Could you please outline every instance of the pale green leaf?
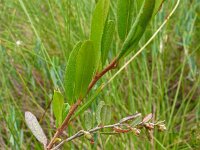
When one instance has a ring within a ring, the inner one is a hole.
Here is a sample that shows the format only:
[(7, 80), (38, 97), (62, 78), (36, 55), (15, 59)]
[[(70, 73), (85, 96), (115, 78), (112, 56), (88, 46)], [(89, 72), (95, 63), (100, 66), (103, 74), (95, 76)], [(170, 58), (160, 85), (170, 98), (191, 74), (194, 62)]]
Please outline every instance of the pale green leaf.
[(87, 130), (91, 129), (92, 125), (92, 118), (93, 120), (91, 112), (87, 111), (85, 111), (84, 114), (84, 120), (85, 126)]
[(108, 105), (104, 105), (101, 110), (101, 123), (104, 125), (109, 124), (109, 123), (111, 119), (111, 107)]
[(134, 127), (138, 125), (142, 122), (142, 116), (139, 116), (133, 120), (131, 124), (132, 127)]
[(57, 126), (61, 125), (62, 121), (62, 110), (64, 103), (64, 98), (60, 91), (58, 91), (54, 90), (53, 100), (52, 105), (53, 103), (53, 112), (56, 119), (56, 126), (59, 127)]
[(94, 47), (97, 58), (96, 59), (96, 67), (99, 67), (101, 56), (101, 42), (104, 29), (105, 24), (108, 14), (109, 10), (110, 0), (99, 0), (97, 4), (96, 5), (95, 9), (93, 13), (91, 27), (90, 41), (91, 39), (94, 43)]
[(76, 66), (76, 58), (80, 48), (81, 48), (82, 44), (82, 42), (78, 42), (75, 46), (70, 55), (69, 58), (66, 68), (64, 80), (65, 94), (67, 98), (68, 103), (71, 104), (76, 100), (75, 97), (76, 97), (75, 94), (75, 82)]
[(97, 107), (96, 114), (96, 120), (99, 125), (101, 122), (101, 111), (102, 107), (106, 104), (105, 103), (104, 101), (100, 101)]

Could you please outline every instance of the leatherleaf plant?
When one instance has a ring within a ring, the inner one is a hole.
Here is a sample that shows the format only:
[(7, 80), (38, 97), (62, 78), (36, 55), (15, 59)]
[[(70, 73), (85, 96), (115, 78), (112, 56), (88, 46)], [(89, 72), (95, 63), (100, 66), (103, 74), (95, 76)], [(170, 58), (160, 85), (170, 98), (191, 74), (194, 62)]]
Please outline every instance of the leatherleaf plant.
[[(103, 130), (108, 129), (114, 134), (132, 132), (136, 135), (140, 135), (140, 130), (143, 129), (147, 131), (150, 141), (152, 138), (151, 133), (154, 128), (156, 128), (160, 131), (164, 131), (166, 129), (164, 121), (150, 122), (153, 117), (152, 113), (148, 114), (143, 117), (140, 113), (131, 114), (127, 117), (123, 118), (117, 123), (108, 125), (108, 123), (111, 117), (111, 108), (102, 101), (98, 104), (96, 112), (96, 127), (92, 129), (90, 121), (91, 115), (86, 110), (92, 103), (95, 98), (105, 85), (106, 84), (99, 85), (99, 80), (108, 72), (113, 69), (117, 70), (123, 59), (130, 56), (131, 52), (137, 53), (136, 48), (139, 48), (139, 43), (145, 32), (146, 28), (161, 8), (164, 0), (117, 0), (116, 20), (110, 20), (111, 7), (110, 0), (98, 0), (92, 14), (90, 34), (89, 38), (84, 41), (80, 41), (75, 44), (66, 64), (63, 83), (65, 90), (61, 92), (59, 89), (54, 90), (52, 101), (51, 103), (55, 120), (55, 126), (51, 126), (57, 130), (49, 140), (48, 140), (45, 134), (34, 115), (30, 112), (25, 112), (25, 119), (28, 126), (36, 138), (44, 145), (44, 149), (57, 149), (62, 146), (66, 142), (68, 142), (83, 135), (92, 143), (94, 143), (93, 133), (103, 129)], [(75, 134), (69, 137), (65, 131), (70, 126), (69, 122), (80, 114), (85, 113), (86, 130), (81, 130)], [(116, 55), (110, 62), (108, 59), (109, 54), (115, 33), (116, 31), (121, 44)], [(87, 100), (89, 94), (91, 98)]]

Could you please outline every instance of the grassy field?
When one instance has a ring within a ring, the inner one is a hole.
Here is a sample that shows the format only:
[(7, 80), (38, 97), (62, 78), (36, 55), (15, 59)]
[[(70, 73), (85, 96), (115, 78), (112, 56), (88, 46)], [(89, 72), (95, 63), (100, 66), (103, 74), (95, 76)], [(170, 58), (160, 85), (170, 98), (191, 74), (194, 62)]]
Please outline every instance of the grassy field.
[[(97, 104), (102, 101), (111, 106), (112, 111), (111, 118), (111, 123), (114, 123), (126, 116), (140, 111), (143, 115), (153, 112), (154, 116), (154, 120), (165, 120), (167, 130), (164, 132), (159, 132), (155, 130), (153, 140), (150, 142), (143, 131), (137, 138), (133, 133), (114, 135), (108, 135), (99, 133), (94, 135), (95, 141), (93, 145), (86, 139), (82, 137), (64, 145), (64, 149), (130, 149), (143, 150), (149, 149), (196, 150), (200, 149), (200, 42), (200, 0), (181, 0), (179, 7), (167, 24), (156, 37), (150, 45), (107, 86), (101, 91), (90, 106), (86, 109), (95, 119)], [(78, 41), (87, 39), (89, 36), (91, 15), (94, 9), (95, 4), (95, 0), (45, 0), (41, 1), (37, 0), (0, 0), (0, 149), (42, 149), (42, 145), (33, 137), (24, 120), (24, 112), (29, 111), (36, 115), (39, 120), (53, 97), (53, 90), (58, 88), (63, 92), (63, 76), (67, 60), (70, 52)], [(140, 42), (141, 47), (158, 28), (172, 9), (177, 0), (166, 0), (162, 8), (156, 17), (149, 26), (144, 36)], [(47, 136), (52, 137), (55, 131), (52, 107), (50, 107), (41, 124)], [(82, 129), (86, 129), (85, 117), (84, 113), (82, 113), (72, 121), (68, 130), (70, 135)], [(109, 55), (110, 59), (116, 56), (121, 45), (117, 32), (116, 32)], [(118, 68), (106, 74), (98, 84), (108, 81), (114, 74), (132, 55), (120, 63)], [(111, 13), (110, 18), (116, 20), (116, 0), (111, 0)], [(93, 90), (90, 95), (85, 99), (83, 103), (90, 99), (94, 93)], [(90, 127), (95, 127), (97, 124), (94, 118)]]

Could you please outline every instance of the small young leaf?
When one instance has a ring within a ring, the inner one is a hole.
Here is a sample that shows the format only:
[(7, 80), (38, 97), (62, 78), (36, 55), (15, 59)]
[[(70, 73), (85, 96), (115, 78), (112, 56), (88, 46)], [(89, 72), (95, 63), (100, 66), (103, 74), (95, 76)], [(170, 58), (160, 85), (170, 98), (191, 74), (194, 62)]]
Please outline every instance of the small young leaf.
[(101, 122), (103, 125), (108, 124), (109, 124), (109, 123), (111, 119), (111, 107), (108, 105), (104, 105), (101, 110)]
[(65, 93), (67, 98), (68, 103), (71, 104), (76, 100), (75, 97), (76, 97), (75, 94), (74, 89), (75, 91), (75, 81), (74, 77), (75, 79), (76, 69), (76, 58), (80, 48), (81, 48), (82, 42), (78, 42), (73, 49), (69, 57), (69, 58), (66, 68), (64, 80)]
[(59, 92), (61, 91), (56, 91), (55, 89), (53, 97), (53, 103), (52, 101), (53, 107), (53, 112), (56, 119), (56, 126), (59, 127), (57, 126), (61, 125), (62, 121), (62, 109), (64, 105), (64, 100), (63, 95)]
[(102, 63), (102, 67), (104, 65), (108, 56), (108, 54), (112, 41), (115, 28), (115, 24), (113, 20), (109, 20), (106, 24), (106, 26), (105, 26), (102, 38), (101, 54)]
[(63, 122), (67, 115), (69, 111), (70, 107), (70, 105), (68, 103), (64, 103), (62, 111), (62, 122)]
[(101, 122), (101, 111), (102, 107), (106, 104), (105, 103), (104, 101), (100, 101), (97, 107), (96, 116), (96, 120), (99, 125)]
[(47, 144), (47, 140), (46, 136), (43, 131), (38, 121), (37, 120), (37, 119), (32, 113), (27, 111), (26, 113), (25, 111), (25, 120), (27, 125), (32, 132), (34, 136), (35, 136), (37, 140), (41, 142), (42, 144), (46, 146)]
[(131, 26), (132, 19), (131, 15), (133, 10), (133, 6), (134, 0), (118, 0), (117, 5), (117, 24), (118, 34), (121, 40), (124, 41), (130, 29), (130, 24)]
[(136, 118), (132, 121), (131, 126), (134, 127), (138, 125), (142, 122), (142, 116), (140, 116)]
[(95, 50), (93, 46), (93, 42), (91, 41), (85, 41), (82, 45), (78, 53), (76, 61), (76, 66), (75, 83), (75, 95), (77, 96), (76, 99), (81, 98), (79, 97), (83, 98), (87, 92), (87, 90), (88, 86), (91, 81), (95, 71), (95, 68), (96, 54)]
[(94, 11), (92, 18), (91, 28), (90, 41), (91, 39), (94, 43), (94, 47), (97, 58), (96, 56), (96, 67), (99, 67), (99, 63), (101, 58), (101, 42), (104, 28), (105, 24), (108, 14), (110, 2), (110, 0), (99, 0)]
[(85, 110), (84, 115), (85, 126), (87, 130), (91, 129), (92, 125), (92, 118), (93, 120), (91, 112), (87, 111), (86, 112)]
[(129, 54), (131, 51), (133, 47), (137, 46), (141, 38), (144, 33), (147, 26), (151, 19), (154, 9), (155, 4), (155, 0), (145, 0), (136, 19), (136, 20), (133, 25), (122, 47), (122, 49), (119, 55), (118, 56), (118, 60), (124, 56)]

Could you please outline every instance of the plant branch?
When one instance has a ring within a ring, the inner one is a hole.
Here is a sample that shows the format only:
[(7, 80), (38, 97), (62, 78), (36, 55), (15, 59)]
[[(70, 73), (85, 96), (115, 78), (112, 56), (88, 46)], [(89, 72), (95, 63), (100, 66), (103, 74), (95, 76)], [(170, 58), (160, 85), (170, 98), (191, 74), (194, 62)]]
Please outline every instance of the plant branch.
[[(62, 124), (57, 130), (47, 147), (47, 149), (51, 149), (54, 143), (56, 138), (60, 136), (67, 127), (69, 123), (70, 119), (74, 113), (77, 109), (80, 104), (81, 104), (82, 98), (79, 98), (75, 104), (70, 107), (70, 110)], [(117, 63), (116, 59), (113, 59), (113, 61), (99, 73), (98, 72), (90, 83), (88, 87), (88, 91), (86, 92), (89, 92), (99, 79), (109, 71), (115, 68), (116, 68), (117, 64)]]
[[(81, 130), (77, 132), (77, 133), (70, 137), (66, 139), (61, 142), (55, 147), (52, 149), (50, 150), (56, 150), (66, 142), (68, 142), (72, 140), (82, 136), (85, 135), (85, 132), (89, 133), (87, 132), (91, 133), (89, 134), (94, 133), (102, 129), (111, 128), (122, 126), (124, 126), (124, 122), (125, 124), (126, 122), (134, 119), (142, 115), (140, 114), (142, 113), (137, 113), (131, 116), (126, 117), (122, 119), (117, 123), (109, 125), (103, 126), (98, 126), (94, 128), (87, 131)], [(120, 133), (119, 131), (118, 133)]]
[[(141, 127), (142, 128), (146, 128), (148, 130), (153, 130), (148, 127), (148, 124), (150, 124), (154, 127), (155, 126), (157, 126), (159, 130), (160, 128), (160, 126), (165, 126), (163, 122), (164, 121), (162, 121), (155, 123), (145, 122), (141, 121), (134, 125), (133, 127), (126, 122), (128, 121), (132, 121), (137, 118), (140, 117), (141, 117), (141, 113), (136, 113), (136, 114), (126, 117), (122, 119), (117, 123), (109, 125), (102, 126), (98, 126), (94, 128), (87, 131), (81, 130), (79, 131), (75, 134), (59, 143), (59, 144), (52, 149), (50, 150), (56, 150), (60, 148), (64, 143), (68, 142), (85, 135), (87, 134), (91, 135), (91, 134), (103, 129), (113, 129), (113, 132), (111, 132), (116, 134), (123, 133), (127, 133), (132, 131), (137, 135), (139, 135)], [(122, 129), (122, 127), (126, 127), (126, 129)]]
[(115, 59), (117, 58), (113, 59), (113, 61), (104, 69), (99, 73), (97, 73), (89, 85), (88, 89), (88, 93), (89, 92), (99, 79), (109, 71), (115, 68), (116, 68), (117, 64), (117, 59)]
[[(176, 4), (170, 13), (161, 25), (148, 41), (144, 44), (136, 54), (132, 57), (110, 78), (103, 87), (104, 87), (112, 81), (123, 69), (139, 55), (146, 47), (155, 37), (160, 31), (168, 21), (171, 16), (172, 16), (179, 5), (180, 1), (181, 0), (178, 0)], [(71, 106), (70, 111), (67, 116), (65, 120), (61, 126), (62, 127), (58, 128), (54, 136), (47, 147), (47, 149), (51, 149), (54, 143), (54, 141), (57, 137), (61, 135), (63, 131), (67, 126), (69, 122), (71, 117), (76, 110), (80, 104), (82, 100), (83, 99), (79, 99), (75, 104)], [(117, 65), (117, 61), (115, 58), (104, 70), (95, 76), (89, 85), (88, 89), (88, 93), (89, 92), (98, 80), (105, 74), (110, 70), (114, 69)]]

